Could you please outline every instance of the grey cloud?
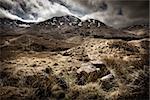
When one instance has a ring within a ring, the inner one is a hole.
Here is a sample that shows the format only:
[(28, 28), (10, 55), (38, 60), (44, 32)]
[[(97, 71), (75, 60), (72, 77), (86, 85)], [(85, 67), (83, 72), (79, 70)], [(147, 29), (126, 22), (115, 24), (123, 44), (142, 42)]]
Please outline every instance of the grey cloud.
[[(92, 17), (93, 18), (100, 19), (98, 20), (102, 21), (108, 25), (116, 27), (120, 27), (127, 26), (132, 24), (136, 24), (147, 23), (149, 22), (149, 0), (69, 0), (76, 3), (80, 5), (79, 7), (84, 7), (87, 12), (88, 10), (86, 17), (85, 15), (84, 19)], [(102, 10), (103, 7), (105, 7), (105, 10)]]
[(89, 18), (97, 19), (101, 21), (110, 26), (117, 27), (122, 27), (134, 24), (148, 23), (149, 21), (149, 0), (0, 0), (0, 17), (8, 17), (14, 19), (23, 20), (27, 20), (32, 21), (30, 20), (39, 21), (43, 21), (55, 16), (62, 16), (66, 14), (70, 14), (78, 17), (84, 20), (85, 20)]
[(145, 16), (148, 17), (149, 9), (149, 0), (64, 0), (67, 1), (72, 1), (71, 3), (73, 4), (72, 2), (75, 2), (86, 8), (87, 10), (94, 11), (98, 11), (102, 9), (107, 9), (107, 6), (115, 10), (119, 10), (117, 9), (122, 8), (125, 13), (127, 13), (128, 16), (131, 17)]
[(137, 18), (141, 17), (148, 18), (149, 16), (149, 0), (142, 0), (144, 1), (140, 0), (126, 0), (118, 1), (120, 0), (116, 0), (114, 1), (110, 1), (111, 6), (117, 7), (121, 7), (123, 9), (124, 13), (127, 13), (125, 15), (131, 18)]

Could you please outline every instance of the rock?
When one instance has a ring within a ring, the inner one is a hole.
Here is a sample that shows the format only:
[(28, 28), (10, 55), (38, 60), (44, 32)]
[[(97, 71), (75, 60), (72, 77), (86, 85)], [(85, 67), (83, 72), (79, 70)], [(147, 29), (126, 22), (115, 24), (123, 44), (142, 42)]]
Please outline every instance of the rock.
[(80, 76), (78, 76), (78, 80), (77, 78), (76, 83), (79, 85), (85, 85), (87, 80), (87, 77), (83, 75), (85, 74), (80, 74)]
[(94, 66), (98, 68), (102, 67), (106, 67), (105, 63), (101, 61), (95, 60), (90, 62), (94, 65)]
[(95, 61), (91, 61), (92, 65), (99, 69), (98, 73), (99, 71), (98, 75), (99, 77), (103, 77), (109, 74), (110, 74), (110, 72), (107, 68), (104, 62), (99, 60), (93, 60)]
[(101, 78), (102, 81), (104, 81), (114, 78), (113, 74), (109, 74)]
[(46, 61), (41, 61), (44, 63), (46, 63)]
[(99, 68), (97, 68), (90, 63), (86, 63), (82, 64), (82, 68), (81, 66), (77, 71), (77, 84), (80, 85), (85, 85), (86, 82), (91, 82), (92, 81), (93, 82), (97, 80), (98, 76), (98, 74)]
[(37, 65), (36, 64), (32, 64), (31, 67), (36, 67)]
[(52, 72), (52, 68), (46, 68), (45, 71), (45, 73), (50, 74)]
[(97, 68), (90, 63), (86, 63), (82, 64), (82, 68), (81, 66), (77, 71), (78, 75), (79, 74), (82, 72), (86, 72), (88, 74), (95, 71), (99, 70), (99, 68)]
[(89, 63), (83, 63), (79, 69), (77, 71), (77, 84), (80, 85), (85, 85), (86, 82), (94, 82), (99, 78), (101, 78), (101, 80), (105, 80), (111, 78), (113, 78), (113, 75), (109, 73), (111, 72), (109, 71), (104, 63), (105, 62), (99, 61), (94, 60), (96, 61), (92, 61)]
[(58, 63), (54, 63), (54, 66), (58, 66)]
[(64, 90), (66, 90), (68, 87), (67, 83), (64, 79), (60, 78), (56, 78), (56, 83)]
[(118, 83), (113, 79), (109, 79), (109, 80), (102, 81), (101, 86), (103, 90), (108, 92), (109, 91), (110, 91), (115, 88), (118, 87)]

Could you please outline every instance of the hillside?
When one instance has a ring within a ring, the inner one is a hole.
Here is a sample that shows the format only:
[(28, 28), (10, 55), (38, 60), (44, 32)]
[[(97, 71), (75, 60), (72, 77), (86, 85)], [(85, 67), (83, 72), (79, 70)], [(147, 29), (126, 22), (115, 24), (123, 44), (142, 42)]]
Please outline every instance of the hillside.
[(106, 25), (100, 21), (92, 19), (84, 21), (81, 20), (72, 16), (64, 16), (60, 17), (55, 17), (44, 22), (38, 23), (24, 23), (7, 19), (3, 20), (1, 18), (0, 29), (0, 67), (0, 99), (3, 100), (47, 100), (107, 100), (118, 100), (122, 99), (131, 100), (133, 99), (138, 100), (148, 100), (149, 78), (149, 28), (144, 26), (140, 26), (140, 28), (135, 27), (131, 26), (130, 28), (119, 29), (115, 29)]

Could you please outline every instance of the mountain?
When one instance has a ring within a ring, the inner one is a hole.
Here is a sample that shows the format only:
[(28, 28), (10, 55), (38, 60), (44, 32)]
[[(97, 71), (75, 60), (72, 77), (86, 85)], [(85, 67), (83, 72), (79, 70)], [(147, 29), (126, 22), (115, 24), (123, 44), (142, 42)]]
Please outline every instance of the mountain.
[(103, 26), (107, 26), (105, 24), (97, 20), (93, 19), (85, 20), (86, 21), (82, 21), (78, 18), (73, 16), (66, 15), (68, 16), (54, 17), (46, 21), (42, 22), (36, 25), (48, 25), (52, 26), (50, 25), (55, 26), (59, 26), (59, 27), (64, 25), (77, 26), (81, 27), (82, 26), (88, 26), (86, 27), (94, 26), (98, 27)]
[(13, 20), (6, 18), (0, 18), (0, 24), (1, 28), (3, 26), (7, 27), (6, 26), (12, 27), (16, 27), (20, 24), (30, 24), (32, 23), (28, 23), (17, 20)]
[(80, 19), (73, 16), (66, 15), (68, 16), (54, 17), (46, 21), (42, 22), (36, 25), (50, 25), (54, 26), (67, 25), (65, 24), (70, 25), (72, 25), (70, 24), (75, 25), (80, 24), (78, 23), (82, 21)]
[[(73, 16), (70, 16), (66, 15), (68, 16), (54, 17), (46, 21), (36, 24), (35, 24), (30, 28), (32, 31), (32, 33), (37, 33), (37, 30), (39, 34), (39, 32), (53, 34), (58, 34), (64, 38), (68, 38), (69, 37), (78, 35), (81, 36), (88, 36), (100, 38), (121, 38), (126, 40), (127, 39), (135, 38), (136, 39), (143, 37), (144, 36), (137, 36), (134, 34), (132, 34), (123, 30), (124, 29), (115, 29), (106, 25), (103, 23), (99, 21), (94, 19), (90, 19), (88, 20), (82, 21), (79, 19)], [(43, 32), (42, 30), (43, 28)]]

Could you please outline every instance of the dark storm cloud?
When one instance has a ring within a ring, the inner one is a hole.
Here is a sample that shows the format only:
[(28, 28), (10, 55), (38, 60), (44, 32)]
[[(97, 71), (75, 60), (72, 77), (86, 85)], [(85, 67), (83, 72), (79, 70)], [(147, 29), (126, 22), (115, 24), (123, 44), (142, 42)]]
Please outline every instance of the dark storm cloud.
[(142, 0), (144, 1), (140, 0), (121, 0), (123, 1), (115, 0), (117, 1), (112, 1), (110, 2), (111, 6), (117, 7), (121, 7), (126, 14), (126, 16), (130, 17), (131, 18), (140, 18), (138, 17), (148, 18), (149, 16), (149, 0)]
[(38, 22), (46, 20), (55, 16), (62, 16), (67, 14), (76, 16), (77, 17), (81, 18), (81, 20), (85, 20), (91, 18), (101, 21), (110, 26), (117, 27), (123, 27), (129, 25), (135, 24), (148, 23), (149, 21), (149, 0), (0, 0), (0, 17), (7, 17), (13, 19), (17, 19), (17, 20)]
[(88, 9), (86, 10), (89, 10), (98, 11), (102, 9), (102, 8), (107, 9), (107, 6), (113, 9), (113, 10), (120, 11), (121, 8), (125, 14), (126, 12), (126, 16), (128, 16), (132, 18), (133, 17), (143, 17), (148, 18), (149, 14), (149, 0), (71, 0), (78, 3), (86, 8)]
[[(99, 19), (99, 20), (104, 22), (111, 26), (120, 27), (128, 25), (135, 23), (148, 23), (149, 21), (149, 0), (69, 0), (71, 1), (76, 3), (80, 5), (79, 6), (84, 8), (85, 11), (88, 11), (87, 15), (84, 18), (84, 19), (92, 17), (93, 18)], [(67, 1), (69, 1), (68, 0), (64, 0)], [(106, 9), (101, 9), (104, 8)]]

